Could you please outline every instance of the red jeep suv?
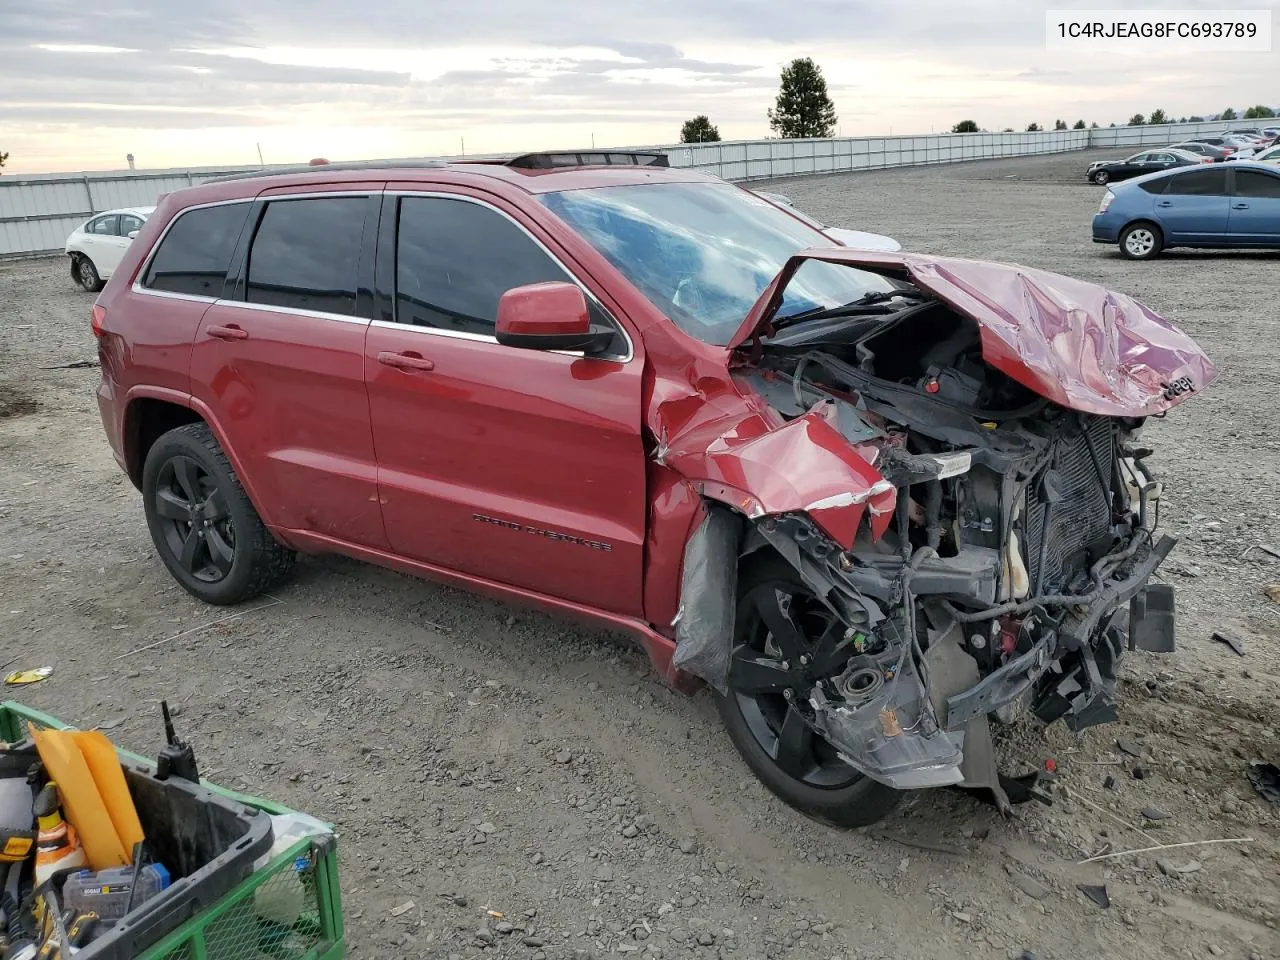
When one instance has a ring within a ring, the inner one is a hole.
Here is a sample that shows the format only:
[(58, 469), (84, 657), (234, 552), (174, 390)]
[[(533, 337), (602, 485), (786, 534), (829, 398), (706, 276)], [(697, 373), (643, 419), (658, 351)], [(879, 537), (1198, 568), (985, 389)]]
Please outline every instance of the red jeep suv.
[(1160, 489), (1138, 439), (1142, 425), (1213, 381), (1214, 367), (1188, 336), (1129, 297), (1036, 269), (842, 246), (784, 207), (711, 177), (667, 167), (664, 156), (599, 152), (476, 162), (339, 164), (227, 178), (164, 196), (92, 309), (101, 360), (100, 412), (116, 457), (140, 491), (158, 555), (183, 587), (210, 604), (242, 602), (288, 574), (296, 552), (337, 553), (587, 618), (637, 636), (668, 683), (711, 686), (732, 741), (767, 786), (791, 804), (835, 824), (865, 824), (885, 814), (903, 789), (958, 785), (982, 790), (1003, 808), (1018, 796), (996, 769), (989, 723), (1029, 712), (1079, 728), (1113, 719), (1116, 665), (1126, 648), (1172, 649), (1171, 588), (1146, 584), (1174, 542), (1154, 533)]

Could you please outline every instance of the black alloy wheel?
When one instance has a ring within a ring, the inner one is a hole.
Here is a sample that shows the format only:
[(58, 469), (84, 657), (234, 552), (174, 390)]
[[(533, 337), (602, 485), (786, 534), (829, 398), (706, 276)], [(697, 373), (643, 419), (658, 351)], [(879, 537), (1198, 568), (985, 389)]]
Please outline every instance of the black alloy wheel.
[(854, 651), (845, 640), (846, 629), (780, 557), (771, 556), (752, 564), (742, 575), (726, 696), (716, 695), (718, 708), (732, 741), (752, 769), (772, 792), (812, 817), (840, 826), (860, 826), (879, 820), (895, 806), (902, 794), (866, 777), (839, 757), (835, 748), (815, 729), (810, 695), (817, 681), (839, 675)]
[(184, 455), (175, 455), (163, 464), (158, 475), (153, 508), (162, 521), (161, 527), (165, 546), (184, 570), (196, 579), (208, 583), (218, 583), (230, 573), (235, 557), (235, 528), (227, 502), (210, 473), (195, 460)]

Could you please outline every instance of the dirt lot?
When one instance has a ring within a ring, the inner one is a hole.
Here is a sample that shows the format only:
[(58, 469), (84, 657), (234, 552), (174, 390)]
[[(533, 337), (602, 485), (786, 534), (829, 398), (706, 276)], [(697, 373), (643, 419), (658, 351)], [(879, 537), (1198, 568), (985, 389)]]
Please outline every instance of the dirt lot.
[[(1166, 481), (1162, 524), (1182, 540), (1165, 572), (1180, 591), (1179, 653), (1166, 658), (1136, 653), (1125, 661), (1121, 725), (1085, 732), (1018, 730), (1004, 740), (1011, 773), (1056, 759), (1055, 805), (1023, 805), (1008, 823), (958, 793), (919, 794), (880, 828), (846, 833), (816, 825), (784, 807), (753, 780), (722, 734), (706, 694), (689, 699), (663, 688), (629, 643), (342, 559), (310, 558), (270, 605), (218, 610), (195, 604), (153, 558), (137, 493), (113, 465), (92, 400), (96, 369), (56, 369), (93, 356), (88, 297), (73, 287), (61, 259), (0, 264), (0, 637), (0, 660), (56, 667), (53, 679), (21, 692), (24, 701), (81, 725), (103, 724), (118, 743), (151, 755), (160, 747), (159, 698), (181, 704), (180, 722), (212, 779), (307, 810), (340, 825), (349, 938), (354, 957), (597, 957), (980, 958), (1057, 958), (1280, 957), (1280, 814), (1254, 793), (1244, 774), (1249, 759), (1280, 761), (1280, 607), (1263, 590), (1280, 579), (1280, 561), (1257, 547), (1280, 546), (1280, 431), (1275, 381), (1280, 365), (1279, 255), (1178, 253), (1137, 265), (1089, 241), (1088, 225), (1101, 191), (1079, 181), (1088, 155), (1073, 155), (779, 182), (770, 186), (833, 224), (889, 233), (919, 251), (1017, 261), (1097, 280), (1139, 297), (1197, 337), (1221, 368), (1218, 384), (1149, 428)], [(1228, 837), (1256, 842), (1192, 847), (1078, 865), (1095, 852)], [(1106, 883), (1112, 902), (1104, 911), (1076, 890), (1078, 882)], [(1209, 635), (1230, 628), (1247, 644), (1243, 659)], [(1141, 760), (1116, 750), (1117, 735), (1133, 740)]]

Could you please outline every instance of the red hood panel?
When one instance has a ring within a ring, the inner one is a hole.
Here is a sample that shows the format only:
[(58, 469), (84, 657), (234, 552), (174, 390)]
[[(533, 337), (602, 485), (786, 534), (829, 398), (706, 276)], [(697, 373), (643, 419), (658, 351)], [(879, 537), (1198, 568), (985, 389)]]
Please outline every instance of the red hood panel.
[(779, 306), (787, 282), (804, 260), (817, 259), (902, 277), (978, 323), (985, 361), (1033, 391), (1067, 408), (1109, 416), (1146, 416), (1161, 413), (1212, 382), (1218, 376), (1214, 365), (1190, 337), (1134, 299), (1094, 284), (1043, 271), (1013, 265), (911, 254), (820, 248), (800, 252), (791, 259), (762, 295), (729, 345), (734, 348), (766, 328)]

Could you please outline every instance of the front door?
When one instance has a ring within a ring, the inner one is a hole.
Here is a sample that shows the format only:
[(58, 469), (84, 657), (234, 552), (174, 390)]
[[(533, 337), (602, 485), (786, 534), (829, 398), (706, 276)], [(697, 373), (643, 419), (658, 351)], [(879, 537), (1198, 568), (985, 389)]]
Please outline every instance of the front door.
[(371, 316), (371, 257), (363, 255), (366, 222), (372, 240), (381, 183), (360, 193), (358, 183), (345, 195), (271, 197), (256, 206), (247, 254), (236, 267), (229, 297), (215, 301), (203, 315), (191, 354), (192, 393), (210, 407), (242, 465), (265, 521), (274, 527), (323, 535), (336, 541), (386, 548), (377, 498), (376, 473), (363, 368), (364, 340)]
[(1164, 194), (1157, 197), (1155, 207), (1169, 243), (1210, 244), (1223, 241), (1226, 235), (1229, 207), (1226, 169), (1219, 165), (1194, 168), (1171, 177)]
[(1262, 246), (1280, 246), (1280, 169), (1276, 173), (1255, 170), (1235, 169), (1228, 230), (1231, 242)]
[(499, 345), (493, 337), (498, 300), (507, 289), (529, 283), (574, 278), (514, 210), (460, 194), (396, 195), (390, 188), (383, 209), (376, 283), (379, 309), (366, 341), (365, 364), (385, 529), (395, 553), (455, 571), (624, 614), (640, 615), (645, 517), (645, 457), (641, 437), (641, 358), (620, 324), (588, 296), (596, 315), (617, 327), (616, 348), (609, 357), (593, 358)]

